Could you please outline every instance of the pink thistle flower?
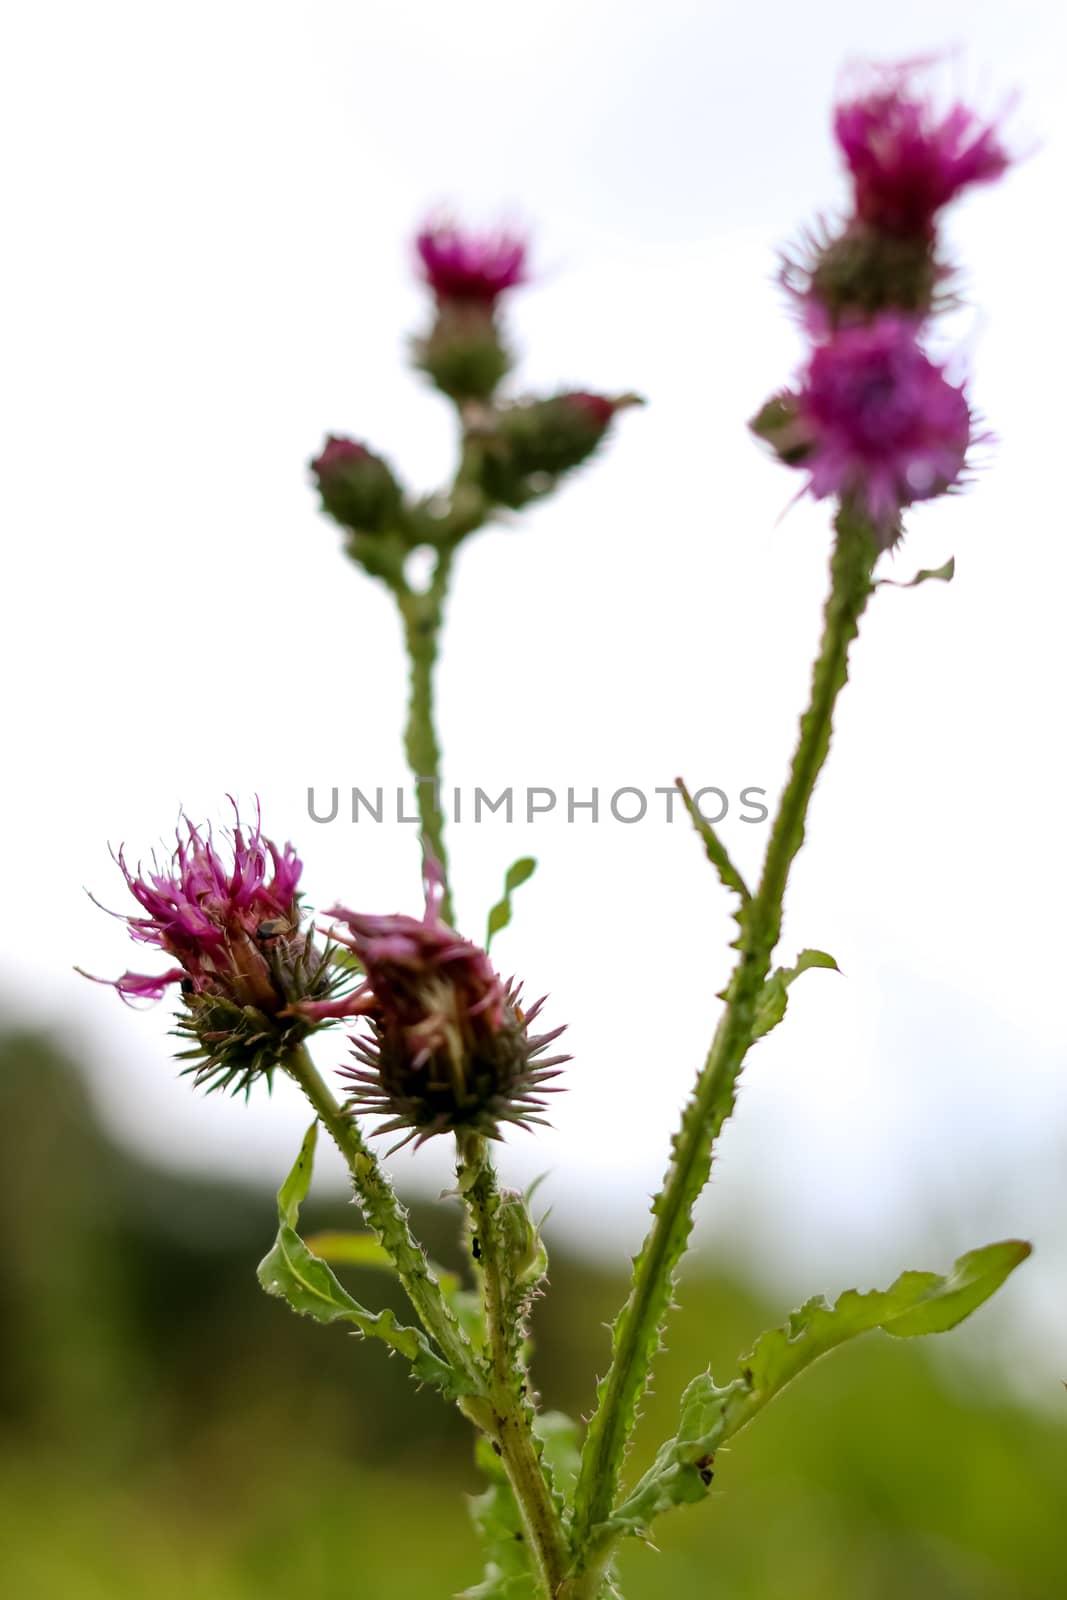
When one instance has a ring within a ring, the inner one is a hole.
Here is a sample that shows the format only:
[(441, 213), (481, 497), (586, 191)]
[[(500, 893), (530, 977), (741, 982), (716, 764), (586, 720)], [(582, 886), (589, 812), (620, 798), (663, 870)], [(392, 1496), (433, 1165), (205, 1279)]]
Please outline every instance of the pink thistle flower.
[(482, 302), (491, 307), (500, 294), (527, 281), (526, 263), (527, 245), (522, 236), (502, 230), (494, 234), (465, 233), (450, 221), (426, 225), (417, 235), (415, 244), (424, 277), (438, 300)]
[(870, 521), (886, 548), (899, 537), (899, 516), (905, 506), (943, 494), (960, 481), (972, 440), (972, 415), (963, 389), (952, 384), (917, 344), (915, 326), (908, 320), (885, 314), (869, 324), (844, 327), (813, 351), (797, 392), (777, 396), (763, 411), (752, 427), (772, 444), (782, 460), (809, 472), (808, 490), (817, 498), (836, 496)]
[(195, 1042), (196, 1080), (248, 1089), (255, 1076), (269, 1074), (282, 1054), (311, 1030), (305, 1021), (292, 1018), (287, 1010), (297, 998), (326, 996), (339, 981), (329, 953), (320, 954), (300, 927), (299, 882), (303, 866), (290, 844), (280, 848), (262, 834), (258, 812), (254, 828), (243, 829), (234, 803), (235, 822), (223, 852), (209, 829), (206, 834), (184, 819), (170, 861), (131, 871), (120, 848), (116, 859), (131, 893), (145, 914), (124, 916), (132, 939), (165, 952), (176, 964), (159, 974), (127, 972), (110, 982), (124, 999), (160, 999), (171, 984), (180, 984), (184, 1008), (178, 1032)]
[(838, 105), (834, 118), (834, 133), (854, 181), (856, 214), (862, 221), (891, 234), (932, 238), (938, 212), (968, 187), (997, 180), (1011, 163), (994, 123), (985, 123), (972, 111), (958, 102), (942, 115), (912, 88), (914, 62), (874, 69), (876, 79), (869, 93)]
[(439, 918), (444, 881), (437, 861), (426, 858), (426, 908), (421, 920), (404, 914), (371, 915), (336, 906), (330, 913), (346, 931), (330, 933), (353, 952), (367, 977), (363, 986), (345, 1000), (324, 1003), (304, 1002), (297, 1008), (305, 1017), (365, 1016), (372, 1033), (355, 1041), (356, 1065), (344, 1071), (353, 1086), (349, 1107), (387, 1117), (379, 1133), (408, 1130), (402, 1143), (465, 1127), (498, 1138), (501, 1120), (527, 1127), (542, 1120), (547, 1080), (555, 1077), (566, 1056), (543, 1057), (544, 1050), (564, 1029), (530, 1037), (527, 1026), (539, 1014), (543, 1000), (524, 1013), (519, 1004), (520, 990), (500, 980), (485, 952), (453, 931)]

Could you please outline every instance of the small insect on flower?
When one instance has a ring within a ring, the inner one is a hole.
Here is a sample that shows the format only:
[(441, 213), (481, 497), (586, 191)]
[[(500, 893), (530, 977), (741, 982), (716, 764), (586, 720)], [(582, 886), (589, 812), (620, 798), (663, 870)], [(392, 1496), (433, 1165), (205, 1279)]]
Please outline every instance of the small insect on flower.
[(564, 1028), (531, 1037), (528, 1028), (540, 1012), (543, 1000), (523, 1011), (518, 987), (501, 981), (483, 950), (462, 938), (440, 919), (443, 877), (436, 860), (426, 858), (426, 910), (421, 920), (407, 915), (369, 915), (337, 906), (329, 913), (341, 926), (330, 934), (355, 954), (367, 979), (352, 995), (334, 1002), (303, 1002), (295, 1009), (312, 1018), (362, 1015), (372, 1031), (354, 1042), (356, 1064), (343, 1072), (353, 1086), (347, 1109), (385, 1116), (378, 1133), (404, 1131), (403, 1145), (413, 1139), (418, 1144), (437, 1134), (465, 1128), (498, 1139), (502, 1122), (526, 1127), (543, 1122), (544, 1095), (558, 1090), (549, 1084), (569, 1056), (543, 1054)]
[(126, 973), (111, 982), (123, 998), (160, 999), (172, 983), (179, 986), (182, 1004), (176, 1032), (192, 1046), (181, 1054), (198, 1085), (248, 1091), (257, 1077), (269, 1078), (283, 1056), (311, 1033), (315, 1024), (289, 1010), (298, 999), (328, 999), (350, 978), (329, 946), (318, 949), (309, 930), (302, 933), (298, 886), (302, 865), (290, 844), (281, 849), (262, 835), (259, 814), (252, 830), (243, 829), (234, 804), (235, 820), (227, 850), (220, 850), (210, 829), (206, 834), (185, 819), (169, 862), (131, 872), (120, 849), (116, 858), (130, 891), (146, 914), (124, 917), (133, 940), (162, 950), (178, 964), (159, 974)]

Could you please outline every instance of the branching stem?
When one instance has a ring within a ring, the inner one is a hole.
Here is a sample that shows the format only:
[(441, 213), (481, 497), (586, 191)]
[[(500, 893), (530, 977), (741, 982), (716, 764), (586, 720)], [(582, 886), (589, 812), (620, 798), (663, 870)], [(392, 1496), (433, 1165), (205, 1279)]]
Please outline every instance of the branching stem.
[(460, 1186), (469, 1209), (473, 1243), (483, 1290), (486, 1325), (486, 1364), (492, 1418), (487, 1433), (501, 1457), (522, 1519), (532, 1566), (545, 1600), (555, 1600), (561, 1589), (569, 1563), (569, 1550), (531, 1426), (531, 1409), (526, 1398), (526, 1376), (522, 1353), (523, 1328), (516, 1325), (513, 1303), (507, 1289), (514, 1273), (507, 1240), (500, 1225), (502, 1199), (485, 1137), (470, 1133), (458, 1139)]
[(663, 1187), (652, 1206), (654, 1220), (636, 1264), (631, 1293), (614, 1326), (612, 1359), (586, 1439), (576, 1494), (574, 1536), (575, 1570), (566, 1594), (569, 1600), (599, 1600), (615, 1540), (602, 1529), (615, 1502), (622, 1463), (671, 1298), (675, 1272), (691, 1231), (693, 1205), (709, 1177), (714, 1141), (733, 1108), (737, 1077), (752, 1039), (754, 1012), (780, 934), (783, 900), (791, 864), (803, 840), (808, 806), (830, 743), (834, 706), (847, 678), (848, 652), (873, 585), (871, 572), (879, 550), (869, 529), (842, 511), (838, 520), (822, 639), (790, 774), (774, 820), (757, 893), (739, 912), (738, 960), (724, 996), (725, 1007), (672, 1148), (672, 1157)]
[(391, 1256), (401, 1282), (427, 1334), (435, 1341), (442, 1355), (465, 1380), (474, 1395), (485, 1389), (475, 1352), (445, 1300), (438, 1281), (427, 1260), (426, 1253), (411, 1234), (406, 1213), (383, 1169), (363, 1138), (355, 1119), (345, 1114), (313, 1062), (305, 1046), (301, 1045), (285, 1061), (286, 1070), (302, 1089), (346, 1161), (360, 1206), (369, 1225)]

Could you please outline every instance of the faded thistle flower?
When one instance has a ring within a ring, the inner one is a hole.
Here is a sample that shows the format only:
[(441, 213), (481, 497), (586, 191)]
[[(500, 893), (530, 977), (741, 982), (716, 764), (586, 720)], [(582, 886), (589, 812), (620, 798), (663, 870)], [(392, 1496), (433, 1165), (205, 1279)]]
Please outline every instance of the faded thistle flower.
[(427, 224), (417, 235), (415, 246), (422, 277), (434, 294), (435, 316), (429, 332), (415, 343), (416, 364), (429, 376), (437, 388), (458, 403), (488, 400), (510, 368), (511, 359), (497, 323), (497, 301), (506, 291), (527, 282), (526, 243), (519, 235), (505, 231), (480, 234), (463, 231), (450, 221)]
[(498, 1138), (501, 1122), (526, 1127), (543, 1121), (544, 1095), (556, 1091), (548, 1084), (569, 1056), (543, 1054), (564, 1028), (531, 1037), (528, 1027), (541, 1010), (542, 1000), (523, 1013), (519, 988), (501, 981), (485, 952), (450, 929), (439, 917), (443, 886), (440, 866), (430, 857), (426, 863), (426, 908), (421, 920), (404, 914), (371, 915), (337, 907), (328, 914), (343, 926), (330, 934), (352, 951), (365, 974), (365, 983), (354, 993), (336, 1001), (302, 1002), (298, 1010), (311, 1019), (364, 1016), (371, 1032), (354, 1043), (355, 1065), (343, 1070), (353, 1087), (347, 1109), (385, 1116), (380, 1133), (404, 1131), (403, 1144), (461, 1128)]
[(906, 319), (885, 315), (868, 324), (843, 328), (813, 350), (797, 389), (775, 396), (751, 423), (752, 429), (772, 446), (781, 460), (808, 473), (807, 488), (815, 498), (835, 496), (868, 520), (885, 548), (900, 537), (900, 513), (905, 506), (943, 494), (960, 482), (972, 440), (972, 414), (963, 389), (954, 385), (917, 344), (914, 325)]
[(124, 999), (160, 999), (171, 984), (180, 986), (182, 1008), (176, 1032), (192, 1046), (181, 1054), (198, 1085), (248, 1091), (256, 1077), (269, 1078), (279, 1059), (312, 1031), (313, 1023), (289, 1009), (300, 1000), (330, 998), (349, 975), (302, 930), (298, 888), (302, 865), (290, 844), (280, 849), (262, 834), (258, 815), (253, 829), (242, 829), (237, 808), (227, 850), (220, 850), (210, 829), (205, 833), (184, 819), (170, 861), (131, 871), (120, 848), (116, 859), (130, 890), (145, 914), (124, 916), (133, 940), (163, 951), (175, 964), (161, 973), (127, 972), (111, 983)]

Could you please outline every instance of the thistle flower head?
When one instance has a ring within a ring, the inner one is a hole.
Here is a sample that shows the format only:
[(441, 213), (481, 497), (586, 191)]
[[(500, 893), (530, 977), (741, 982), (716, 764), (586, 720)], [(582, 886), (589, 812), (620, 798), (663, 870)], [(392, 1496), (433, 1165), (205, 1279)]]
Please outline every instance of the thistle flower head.
[(491, 306), (502, 292), (526, 282), (526, 241), (519, 235), (502, 229), (495, 233), (464, 232), (452, 222), (440, 221), (425, 226), (417, 235), (415, 243), (424, 278), (438, 300), (482, 302)]
[(754, 421), (753, 430), (770, 442), (782, 460), (809, 472), (808, 490), (817, 498), (834, 496), (851, 505), (872, 524), (886, 547), (898, 538), (900, 512), (907, 505), (942, 494), (959, 482), (972, 440), (972, 415), (965, 395), (919, 347), (913, 322), (886, 314), (869, 324), (843, 328), (813, 350), (798, 389), (775, 397)]
[(127, 885), (144, 914), (124, 916), (132, 939), (162, 951), (176, 964), (158, 974), (127, 972), (111, 983), (123, 998), (160, 999), (171, 984), (180, 984), (183, 1008), (177, 1031), (194, 1045), (187, 1053), (198, 1082), (247, 1090), (256, 1076), (269, 1075), (281, 1055), (311, 1031), (306, 1020), (285, 1013), (297, 999), (324, 998), (336, 988), (339, 976), (328, 955), (316, 950), (309, 932), (302, 932), (298, 888), (302, 865), (290, 844), (280, 848), (262, 834), (259, 816), (251, 829), (243, 828), (235, 805), (235, 821), (226, 848), (220, 848), (211, 830), (205, 832), (184, 819), (170, 861), (130, 870), (121, 848), (116, 858)]
[(1011, 162), (995, 123), (984, 123), (975, 112), (958, 102), (942, 113), (914, 87), (916, 64), (905, 63), (875, 69), (869, 91), (841, 103), (835, 110), (834, 133), (853, 179), (856, 215), (862, 221), (891, 234), (931, 237), (939, 211), (971, 185), (992, 182), (1003, 174)]
[(310, 1017), (363, 1015), (371, 1032), (355, 1043), (356, 1064), (344, 1072), (352, 1085), (349, 1107), (386, 1117), (378, 1132), (406, 1131), (402, 1143), (461, 1128), (498, 1137), (501, 1121), (526, 1126), (542, 1121), (547, 1080), (555, 1077), (566, 1056), (543, 1057), (545, 1049), (564, 1029), (532, 1037), (528, 1030), (541, 1008), (542, 1000), (524, 1014), (518, 989), (501, 981), (485, 952), (460, 936), (441, 920), (442, 876), (437, 862), (426, 860), (426, 910), (421, 920), (404, 914), (371, 915), (336, 906), (329, 914), (343, 926), (333, 936), (352, 950), (367, 977), (365, 984), (345, 1001), (303, 1004), (299, 1009)]

